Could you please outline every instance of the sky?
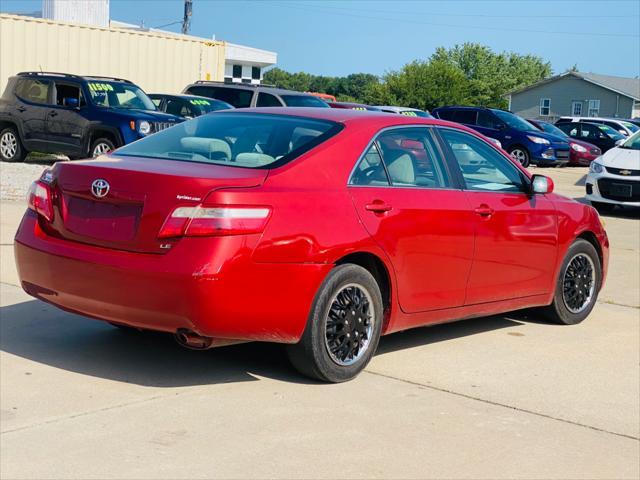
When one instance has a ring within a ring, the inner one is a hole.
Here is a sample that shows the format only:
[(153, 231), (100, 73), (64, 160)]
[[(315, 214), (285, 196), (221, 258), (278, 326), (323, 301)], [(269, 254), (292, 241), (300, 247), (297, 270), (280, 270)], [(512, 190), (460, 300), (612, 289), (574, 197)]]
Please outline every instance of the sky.
[[(576, 65), (580, 71), (631, 77), (640, 76), (640, 0), (300, 0), (193, 0), (192, 35), (217, 39), (277, 52), (279, 67), (292, 72), (303, 71), (314, 74), (341, 76), (359, 72), (381, 75), (416, 59), (426, 59), (440, 46), (449, 47), (466, 42), (479, 42), (495, 50), (537, 55), (550, 62), (555, 73), (560, 73)], [(183, 0), (110, 0), (111, 19), (153, 27), (159, 27), (183, 19)], [(0, 12), (31, 12), (41, 10), (41, 0), (0, 0)], [(180, 31), (180, 23), (164, 28), (174, 31)]]

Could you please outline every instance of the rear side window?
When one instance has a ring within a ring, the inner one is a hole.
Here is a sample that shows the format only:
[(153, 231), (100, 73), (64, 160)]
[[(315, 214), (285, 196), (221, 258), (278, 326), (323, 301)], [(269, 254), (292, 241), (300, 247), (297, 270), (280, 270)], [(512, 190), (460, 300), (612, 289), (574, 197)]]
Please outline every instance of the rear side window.
[(438, 118), (445, 120), (452, 121), (453, 121), (454, 110), (439, 110), (437, 113)]
[(310, 107), (329, 108), (329, 106), (323, 101), (313, 96), (309, 95), (281, 95), (282, 100), (285, 102), (286, 106), (293, 107)]
[(477, 117), (477, 112), (473, 110), (457, 110), (454, 115), (453, 121), (464, 124), (471, 125), (475, 125)]
[(49, 101), (49, 91), (51, 87), (51, 82), (47, 80), (35, 79), (21, 79), (16, 88), (16, 95), (20, 98), (29, 102), (43, 104), (47, 104)]
[[(425, 128), (399, 128), (382, 132), (376, 139), (373, 145), (360, 160), (352, 176), (350, 184), (355, 185), (382, 186), (390, 184), (395, 187), (447, 188), (451, 185), (441, 156), (429, 129)], [(382, 160), (382, 165), (378, 164), (378, 159)]]
[(197, 85), (188, 88), (186, 93), (194, 95), (217, 99), (221, 100), (230, 104), (237, 108), (246, 108), (250, 107), (254, 92), (251, 90), (240, 88), (229, 88), (221, 86), (215, 86)]
[(336, 134), (342, 129), (342, 125), (334, 122), (289, 116), (245, 113), (221, 113), (201, 116), (170, 128), (118, 149), (118, 155), (198, 162), (250, 168), (274, 168), (288, 162)]

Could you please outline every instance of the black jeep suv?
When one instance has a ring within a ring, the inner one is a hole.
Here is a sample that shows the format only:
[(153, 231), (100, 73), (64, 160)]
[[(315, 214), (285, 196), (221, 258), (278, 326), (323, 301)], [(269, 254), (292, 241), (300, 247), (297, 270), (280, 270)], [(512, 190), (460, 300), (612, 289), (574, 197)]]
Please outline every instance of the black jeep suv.
[(10, 78), (0, 102), (0, 158), (4, 161), (20, 161), (31, 151), (66, 154), (71, 158), (93, 157), (183, 121), (183, 118), (159, 112), (149, 97), (138, 86), (127, 80), (113, 78), (95, 77), (45, 72), (24, 72)]

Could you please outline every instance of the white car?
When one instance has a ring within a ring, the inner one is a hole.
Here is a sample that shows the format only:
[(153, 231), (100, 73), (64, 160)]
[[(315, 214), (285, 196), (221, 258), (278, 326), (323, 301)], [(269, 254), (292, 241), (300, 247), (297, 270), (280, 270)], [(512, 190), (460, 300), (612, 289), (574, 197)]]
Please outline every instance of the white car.
[(585, 122), (608, 125), (609, 126), (626, 137), (628, 137), (640, 131), (640, 127), (631, 122), (622, 119), (598, 117), (571, 117), (563, 116), (555, 123)]
[(601, 156), (597, 158), (590, 164), (589, 171), (586, 181), (586, 197), (598, 210), (605, 211), (613, 209), (615, 205), (640, 207), (640, 130), (620, 145), (611, 149)]

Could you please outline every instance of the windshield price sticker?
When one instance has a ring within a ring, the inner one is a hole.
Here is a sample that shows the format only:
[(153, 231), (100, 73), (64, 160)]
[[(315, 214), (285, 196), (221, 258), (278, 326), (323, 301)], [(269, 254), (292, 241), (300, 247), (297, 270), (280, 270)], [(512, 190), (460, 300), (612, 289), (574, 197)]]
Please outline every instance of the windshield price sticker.
[(88, 84), (90, 90), (97, 92), (103, 92), (112, 91), (114, 90), (112, 86), (110, 84), (106, 83), (96, 83), (92, 82)]
[(417, 113), (412, 111), (402, 111), (401, 114), (406, 116), (417, 117)]
[(190, 100), (190, 102), (193, 105), (197, 105), (206, 106), (210, 105), (209, 101), (205, 100), (197, 99)]

